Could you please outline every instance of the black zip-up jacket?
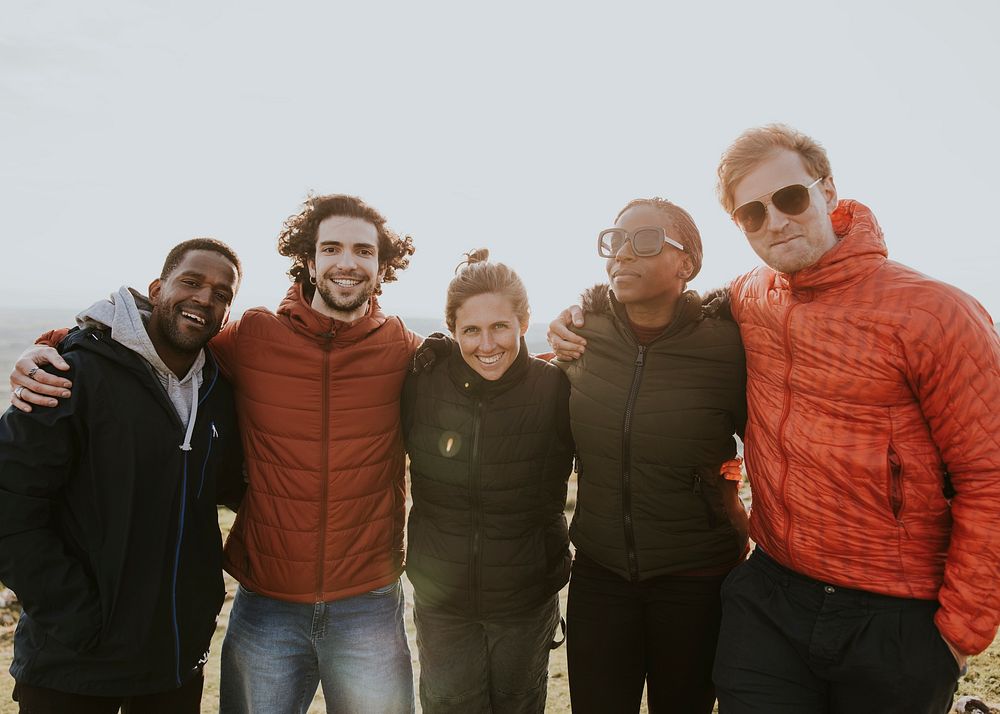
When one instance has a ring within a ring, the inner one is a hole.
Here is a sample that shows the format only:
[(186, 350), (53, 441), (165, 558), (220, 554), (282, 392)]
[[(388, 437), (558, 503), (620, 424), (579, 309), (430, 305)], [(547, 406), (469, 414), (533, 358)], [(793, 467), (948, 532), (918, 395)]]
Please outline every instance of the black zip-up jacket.
[(190, 451), (180, 450), (186, 430), (147, 361), (111, 339), (109, 331), (73, 330), (60, 346), (74, 383), (71, 397), (54, 408), (36, 408), (28, 414), (9, 408), (0, 421), (0, 580), (16, 592), (24, 608), (15, 635), (15, 654), (10, 672), (18, 682), (78, 694), (124, 696), (165, 691), (181, 686), (205, 658), (225, 594), (221, 563), (222, 549), (216, 502), (237, 503), (242, 490), (242, 455), (231, 390), (208, 353)]
[(566, 371), (571, 384), (570, 414), (578, 455), (578, 496), (570, 536), (578, 551), (632, 583), (661, 575), (713, 569), (737, 562), (747, 547), (745, 527), (732, 521), (730, 507), (740, 508), (734, 483), (724, 484), (718, 475), (722, 462), (736, 455), (735, 433), (742, 434), (746, 422), (745, 357), (738, 328), (731, 322), (703, 317), (700, 296), (690, 290), (681, 296), (674, 319), (658, 337), (645, 346), (638, 344), (623, 309), (606, 286), (597, 286), (584, 294), (585, 326), (577, 331), (587, 339), (587, 349), (580, 360), (556, 363)]
[(422, 603), (463, 615), (488, 617), (517, 613), (539, 605), (562, 587), (568, 579), (570, 563), (568, 531), (564, 511), (573, 450), (568, 413), (568, 382), (557, 368), (530, 356), (522, 339), (518, 356), (504, 375), (496, 381), (485, 380), (466, 364), (454, 343), (450, 355), (432, 370), (409, 375), (403, 393), (403, 428), (409, 455), (413, 503), (408, 522), (407, 573)]

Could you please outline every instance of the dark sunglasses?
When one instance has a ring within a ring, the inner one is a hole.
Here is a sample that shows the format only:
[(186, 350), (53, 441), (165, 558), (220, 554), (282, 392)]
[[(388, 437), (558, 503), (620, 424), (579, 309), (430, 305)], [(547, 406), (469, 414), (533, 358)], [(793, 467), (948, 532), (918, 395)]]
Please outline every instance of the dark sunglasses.
[(610, 258), (616, 255), (626, 242), (631, 242), (632, 252), (636, 257), (651, 257), (660, 254), (665, 243), (670, 245), (681, 251), (685, 250), (681, 243), (667, 236), (665, 229), (659, 226), (639, 227), (630, 234), (627, 230), (620, 228), (613, 228), (602, 231), (598, 237), (598, 254), (604, 258)]
[(808, 186), (797, 184), (787, 186), (779, 189), (766, 196), (743, 204), (733, 211), (732, 218), (745, 233), (753, 233), (761, 229), (766, 219), (767, 211), (767, 205), (773, 205), (784, 214), (791, 216), (802, 214), (810, 205), (810, 190), (826, 177), (820, 177)]

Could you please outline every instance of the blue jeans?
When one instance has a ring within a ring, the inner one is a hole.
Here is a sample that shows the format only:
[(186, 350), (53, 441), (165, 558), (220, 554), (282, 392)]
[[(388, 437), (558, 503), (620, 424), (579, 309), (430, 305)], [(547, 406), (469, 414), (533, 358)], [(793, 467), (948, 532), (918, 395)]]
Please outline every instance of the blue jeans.
[(313, 604), (291, 603), (262, 596), (240, 587), (236, 594), (221, 655), (220, 714), (305, 714), (321, 681), (328, 713), (373, 714), (410, 714), (415, 710), (411, 661), (403, 620), (404, 596), (399, 578), (388, 586), (350, 598)]
[(419, 690), (423, 714), (465, 714), (487, 712), (498, 714), (541, 714), (545, 708), (550, 647), (559, 623), (558, 595), (554, 595), (542, 604), (528, 611), (505, 616), (477, 618), (454, 614), (426, 604), (415, 594), (414, 616), (421, 669)]

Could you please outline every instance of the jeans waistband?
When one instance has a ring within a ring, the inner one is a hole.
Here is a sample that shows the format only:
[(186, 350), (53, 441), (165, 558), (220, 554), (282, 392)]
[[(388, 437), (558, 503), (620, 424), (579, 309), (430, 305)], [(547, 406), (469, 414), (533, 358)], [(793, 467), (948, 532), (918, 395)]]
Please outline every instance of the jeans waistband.
[(829, 596), (836, 596), (840, 601), (874, 609), (927, 608), (937, 609), (938, 605), (937, 601), (899, 597), (857, 589), (815, 579), (786, 567), (767, 554), (759, 546), (754, 549), (748, 562), (766, 571), (768, 575), (786, 586), (800, 587), (811, 590), (820, 591)]

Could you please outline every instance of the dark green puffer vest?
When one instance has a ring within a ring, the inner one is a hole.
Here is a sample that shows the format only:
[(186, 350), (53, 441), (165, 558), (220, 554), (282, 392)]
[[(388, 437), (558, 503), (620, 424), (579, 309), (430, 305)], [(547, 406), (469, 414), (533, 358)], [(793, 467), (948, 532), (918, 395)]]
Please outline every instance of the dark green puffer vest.
[(470, 617), (518, 613), (538, 605), (562, 587), (568, 579), (570, 563), (568, 530), (564, 513), (567, 480), (571, 470), (573, 450), (568, 417), (569, 384), (558, 368), (529, 356), (523, 340), (516, 361), (498, 381), (486, 381), (465, 363), (455, 343), (450, 356), (431, 371), (408, 375), (403, 394), (403, 427), (409, 456), (413, 504), (409, 516), (406, 572), (421, 602)]
[(719, 470), (722, 462), (736, 455), (735, 433), (742, 433), (746, 418), (745, 387), (745, 356), (736, 324), (702, 316), (702, 303), (696, 292), (683, 293), (673, 322), (649, 346), (638, 346), (622, 307), (604, 285), (584, 293), (585, 327), (577, 331), (588, 340), (584, 356), (575, 362), (559, 363), (572, 383), (570, 406), (572, 427), (579, 458), (579, 493), (570, 536), (577, 549), (604, 567), (633, 582), (665, 574), (710, 568), (735, 562), (745, 550), (747, 540), (730, 524), (723, 502)]

